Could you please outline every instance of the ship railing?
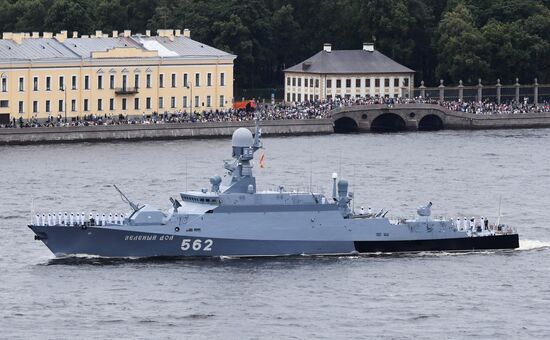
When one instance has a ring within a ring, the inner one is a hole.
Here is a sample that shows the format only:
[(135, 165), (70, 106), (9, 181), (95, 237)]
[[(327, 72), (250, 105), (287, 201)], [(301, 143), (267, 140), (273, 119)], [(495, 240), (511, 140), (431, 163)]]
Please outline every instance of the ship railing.
[(52, 226), (50, 227), (71, 226), (79, 227), (98, 226), (121, 225), (125, 223), (126, 219), (123, 213), (96, 214), (90, 213), (87, 215), (84, 213), (39, 213), (34, 216), (34, 226)]

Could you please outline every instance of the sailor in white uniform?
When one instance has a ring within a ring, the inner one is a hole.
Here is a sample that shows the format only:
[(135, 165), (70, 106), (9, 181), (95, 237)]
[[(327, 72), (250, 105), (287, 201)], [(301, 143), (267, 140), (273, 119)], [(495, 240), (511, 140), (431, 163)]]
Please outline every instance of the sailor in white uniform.
[(37, 225), (41, 225), (40, 222), (40, 215), (38, 214), (36, 214), (35, 219), (35, 224)]
[(102, 226), (105, 226), (106, 222), (106, 215), (104, 214), (102, 214), (102, 220), (101, 218)]
[(41, 217), (41, 225), (46, 225), (46, 216), (44, 212)]
[(68, 215), (66, 211), (63, 216), (63, 223), (61, 224), (66, 225), (67, 225), (68, 221)]
[(70, 217), (69, 222), (70, 224), (68, 225), (73, 226), (74, 224), (74, 217), (73, 213), (70, 213)]

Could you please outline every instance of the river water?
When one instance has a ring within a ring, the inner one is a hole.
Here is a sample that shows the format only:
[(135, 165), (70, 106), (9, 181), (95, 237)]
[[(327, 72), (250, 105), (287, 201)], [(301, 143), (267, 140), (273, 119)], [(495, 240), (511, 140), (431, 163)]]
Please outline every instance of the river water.
[(491, 339), (550, 338), (550, 129), (533, 130), (447, 131), (424, 133), (370, 134), (264, 138), (266, 168), (256, 170), (259, 189), (272, 189), (283, 183), (287, 189), (323, 191), (330, 194), (332, 171), (351, 181), (351, 190), (355, 192), (355, 207), (388, 208), (392, 216), (411, 216), (417, 207), (433, 200), (434, 215), (457, 216), (485, 215), (493, 222), (497, 218), (501, 199), (501, 221), (517, 227), (521, 238), (519, 250), (463, 254), (425, 253), (410, 255), (381, 254), (373, 256), (252, 259), (179, 260), (174, 261), (84, 258), (56, 259), (42, 243), (35, 240), (27, 226), (31, 211), (87, 211), (126, 212), (127, 208), (110, 184), (116, 184), (138, 202), (169, 208), (168, 198), (187, 188), (207, 187), (209, 176), (222, 173), (222, 159), (230, 158), (230, 139), (74, 144), (0, 147), (0, 339), (103, 339), (107, 338), (212, 339), (301, 339), (306, 338), (345, 339), (468, 338)]

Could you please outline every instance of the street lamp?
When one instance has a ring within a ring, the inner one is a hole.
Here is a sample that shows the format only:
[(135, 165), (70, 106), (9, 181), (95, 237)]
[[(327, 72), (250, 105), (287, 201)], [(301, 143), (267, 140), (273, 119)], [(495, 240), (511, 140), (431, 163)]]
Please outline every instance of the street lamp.
[(192, 82), (190, 81), (188, 81), (186, 87), (186, 88), (190, 90), (190, 114), (194, 113), (193, 112), (193, 96), (192, 91), (193, 87), (192, 86)]
[(66, 81), (63, 82), (62, 90), (64, 93), (64, 115), (65, 125), (67, 122), (67, 96)]

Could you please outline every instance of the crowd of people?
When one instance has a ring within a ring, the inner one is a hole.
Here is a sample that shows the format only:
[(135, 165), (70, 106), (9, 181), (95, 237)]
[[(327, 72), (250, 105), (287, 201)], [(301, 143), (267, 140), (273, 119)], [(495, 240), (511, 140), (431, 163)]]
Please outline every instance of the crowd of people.
[(282, 103), (271, 105), (258, 105), (257, 110), (250, 109), (206, 110), (190, 112), (186, 110), (166, 111), (162, 113), (143, 114), (139, 116), (130, 116), (122, 114), (106, 114), (100, 115), (92, 114), (81, 117), (76, 117), (65, 120), (62, 115), (50, 116), (46, 119), (34, 119), (26, 120), (21, 117), (17, 119), (13, 118), (9, 123), (0, 125), (5, 128), (83, 126), (133, 124), (158, 124), (181, 123), (214, 122), (230, 122), (249, 121), (254, 119), (258, 116), (261, 120), (297, 120), (329, 118), (333, 109), (361, 105), (384, 105), (391, 107), (401, 104), (437, 104), (453, 111), (482, 115), (505, 114), (550, 113), (550, 103), (546, 102), (536, 105), (525, 102), (512, 102), (500, 104), (487, 100), (481, 102), (456, 100), (457, 101), (441, 101), (423, 97), (408, 98), (356, 97), (351, 98), (340, 98), (318, 101), (309, 101), (297, 103)]

